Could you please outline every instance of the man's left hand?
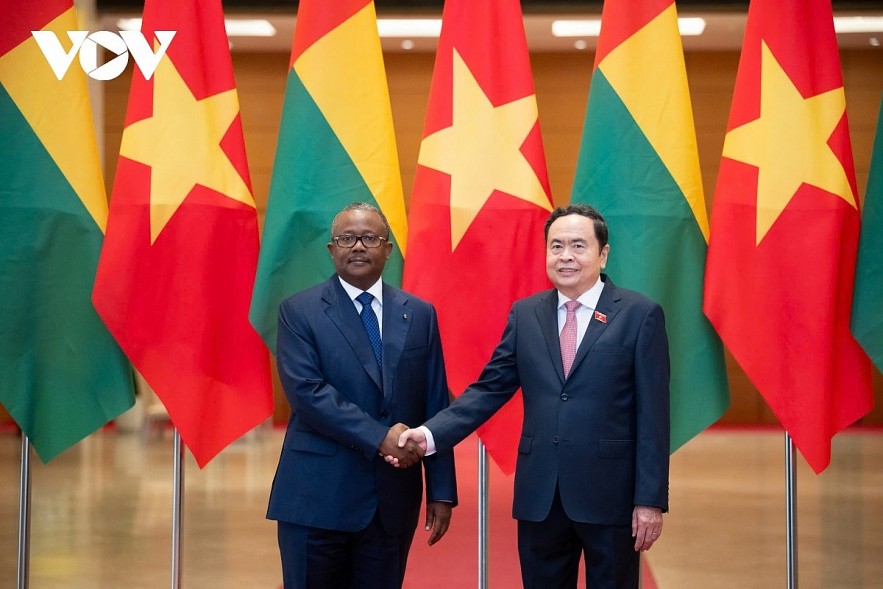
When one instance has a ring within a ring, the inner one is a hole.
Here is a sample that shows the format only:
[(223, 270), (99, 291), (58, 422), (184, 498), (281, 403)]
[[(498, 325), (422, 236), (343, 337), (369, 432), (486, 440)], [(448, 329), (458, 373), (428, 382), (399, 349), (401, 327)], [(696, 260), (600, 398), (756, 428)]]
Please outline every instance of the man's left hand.
[(632, 524), (632, 535), (635, 539), (634, 551), (644, 551), (649, 550), (661, 534), (663, 523), (662, 511), (658, 508), (643, 506), (636, 506), (633, 511)]
[(426, 524), (425, 529), (431, 532), (428, 542), (430, 546), (434, 544), (442, 538), (448, 530), (452, 513), (452, 504), (449, 502), (437, 501), (427, 502), (426, 517)]

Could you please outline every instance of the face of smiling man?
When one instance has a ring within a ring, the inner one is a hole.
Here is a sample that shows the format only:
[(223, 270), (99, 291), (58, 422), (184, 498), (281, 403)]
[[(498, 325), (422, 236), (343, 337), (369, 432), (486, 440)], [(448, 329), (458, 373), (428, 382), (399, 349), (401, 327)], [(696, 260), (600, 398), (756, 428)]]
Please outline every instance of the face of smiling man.
[(370, 235), (379, 236), (385, 239), (378, 248), (366, 248), (360, 239), (350, 248), (338, 246), (333, 239), (327, 246), (333, 258), (336, 273), (346, 282), (363, 290), (370, 288), (380, 277), (393, 246), (389, 241), (389, 237), (382, 219), (377, 213), (369, 210), (353, 209), (341, 213), (332, 227), (332, 236), (351, 235), (360, 237)]
[(595, 233), (593, 220), (580, 214), (570, 214), (558, 218), (549, 227), (547, 240), (546, 267), (549, 279), (560, 292), (569, 298), (575, 299), (592, 287), (597, 282), (602, 269), (606, 266), (609, 244), (601, 248)]

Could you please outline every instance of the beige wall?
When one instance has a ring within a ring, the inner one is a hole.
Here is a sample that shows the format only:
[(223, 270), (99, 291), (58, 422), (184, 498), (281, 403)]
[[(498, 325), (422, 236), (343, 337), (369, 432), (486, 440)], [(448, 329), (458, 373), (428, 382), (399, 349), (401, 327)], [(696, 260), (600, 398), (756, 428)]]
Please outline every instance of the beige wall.
[[(569, 198), (581, 133), (589, 81), (594, 55), (590, 53), (535, 53), (532, 63), (553, 196), (556, 204), (566, 203)], [(269, 187), (288, 63), (288, 54), (236, 54), (234, 61), (255, 195), (262, 221)], [(738, 52), (694, 52), (686, 55), (706, 197), (710, 208), (738, 62)], [(407, 196), (412, 185), (434, 57), (431, 53), (395, 53), (385, 56), (404, 185)], [(883, 59), (880, 51), (850, 51), (841, 52), (858, 183), (863, 198), (878, 109), (883, 88)], [(724, 423), (775, 423), (773, 416), (742, 371), (728, 358), (729, 373), (733, 401)], [(112, 184), (128, 91), (128, 78), (106, 83), (106, 143), (108, 186)], [(284, 397), (277, 391), (277, 419), (284, 420), (288, 412)], [(883, 406), (879, 406), (864, 420), (868, 423), (883, 423)], [(875, 376), (876, 398), (883, 399), (883, 379), (878, 372)]]

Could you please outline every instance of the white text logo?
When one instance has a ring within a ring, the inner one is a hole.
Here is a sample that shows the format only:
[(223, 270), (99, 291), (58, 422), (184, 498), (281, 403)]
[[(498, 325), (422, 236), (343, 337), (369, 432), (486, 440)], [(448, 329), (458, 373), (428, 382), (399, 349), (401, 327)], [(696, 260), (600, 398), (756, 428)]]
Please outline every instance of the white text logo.
[[(154, 31), (159, 46), (155, 54), (143, 34), (138, 31), (122, 31), (115, 33), (108, 31), (97, 31), (90, 34), (88, 31), (67, 31), (71, 44), (71, 50), (66, 52), (56, 34), (51, 31), (31, 31), (34, 37), (57, 79), (61, 80), (67, 72), (78, 52), (80, 65), (86, 74), (94, 79), (103, 81), (116, 78), (126, 69), (130, 52), (145, 79), (150, 79), (168, 48), (177, 31)], [(98, 49), (99, 45), (115, 56), (104, 64), (98, 65)]]

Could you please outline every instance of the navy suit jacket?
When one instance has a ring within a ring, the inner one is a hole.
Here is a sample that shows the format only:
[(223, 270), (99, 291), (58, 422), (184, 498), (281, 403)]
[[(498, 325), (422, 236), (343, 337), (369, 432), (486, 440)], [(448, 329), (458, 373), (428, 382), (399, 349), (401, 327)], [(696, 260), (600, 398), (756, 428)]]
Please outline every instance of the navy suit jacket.
[(661, 307), (639, 293), (617, 287), (603, 274), (605, 284), (594, 315), (579, 346), (568, 380), (564, 378), (558, 332), (556, 290), (546, 291), (514, 303), (501, 340), (480, 376), (449, 408), (425, 423), (433, 435), (438, 453), (445, 453), (499, 409), (521, 387), (523, 392), (524, 420), (519, 444), (514, 489), (513, 515), (516, 519), (538, 522), (548, 516), (557, 484), (564, 510), (572, 521), (606, 525), (629, 525), (635, 504), (668, 509), (669, 435), (669, 365), (668, 344)]
[(387, 533), (413, 533), (419, 516), (425, 468), (428, 501), (457, 501), (453, 454), (426, 457), (421, 466), (400, 470), (386, 463), (377, 452), (390, 427), (399, 422), (416, 426), (448, 406), (448, 392), (436, 312), (429, 303), (384, 283), (383, 287), (382, 347), (383, 367), (381, 375), (366, 331), (354, 305), (335, 274), (330, 280), (289, 297), (280, 305), (277, 347), (277, 368), (292, 411), (269, 501), (268, 518), (302, 525), (341, 531), (364, 530), (378, 510)]

